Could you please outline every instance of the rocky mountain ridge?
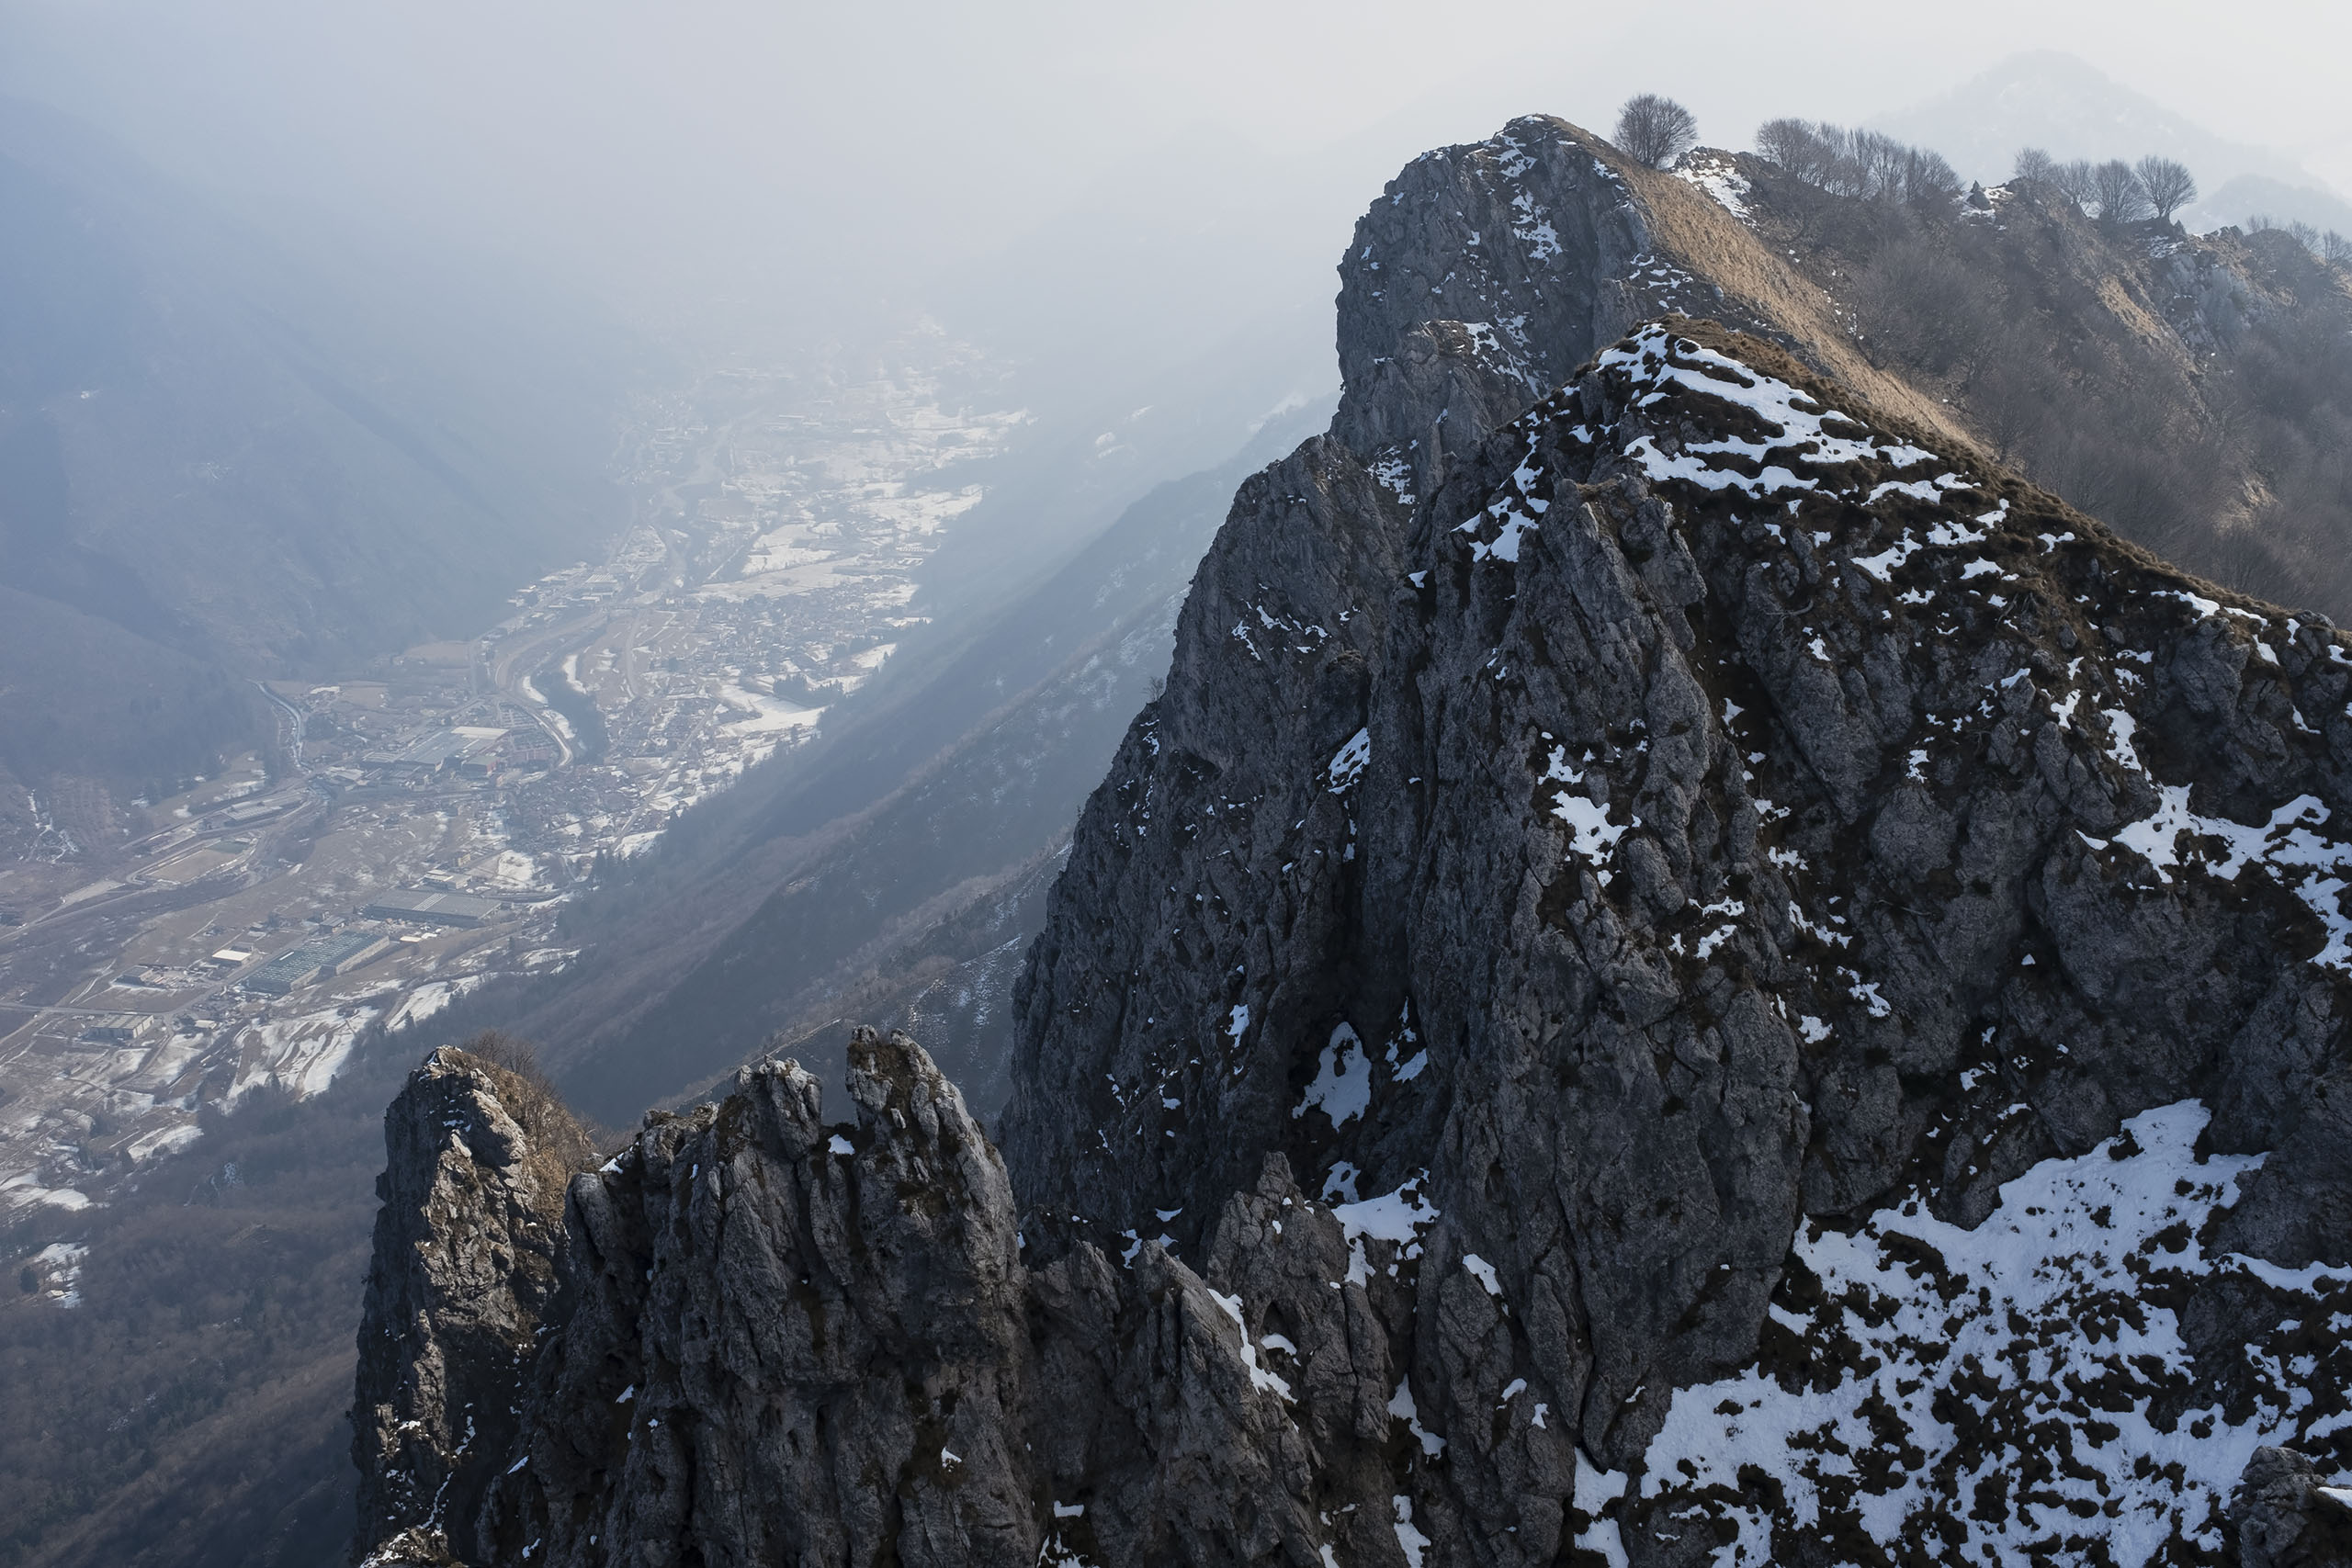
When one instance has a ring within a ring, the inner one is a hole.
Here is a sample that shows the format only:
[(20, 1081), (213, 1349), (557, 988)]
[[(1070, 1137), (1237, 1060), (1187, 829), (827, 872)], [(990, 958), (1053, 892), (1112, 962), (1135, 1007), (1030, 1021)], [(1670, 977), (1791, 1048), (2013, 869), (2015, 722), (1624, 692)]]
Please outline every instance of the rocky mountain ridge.
[[(2352, 356), (2331, 356), (2352, 299), (2286, 234), (2184, 235), (2163, 224), (2097, 224), (2058, 192), (2026, 184), (1936, 206), (1831, 193), (1758, 156), (1699, 150), (1668, 173), (1617, 168), (1626, 205), (1590, 217), (1627, 243), (1591, 252), (1588, 281), (1566, 292), (1542, 265), (1478, 239), (1521, 221), (1497, 161), (1455, 160), (1436, 201), (1383, 206), (1351, 266), (1370, 276), (1344, 297), (1359, 420), (1445, 327), (1380, 314), (1442, 285), (1454, 314), (1520, 361), (1493, 396), (1508, 411), (1573, 370), (1558, 344), (1600, 342), (1639, 312), (1682, 309), (1761, 332), (1983, 451), (2202, 575), (2326, 610), (2352, 604), (2331, 540), (2352, 496), (2329, 502), (2332, 410), (2352, 402)], [(606, 887), (568, 918), (568, 934), (598, 956), (531, 998), (487, 992), (424, 1045), (494, 1026), (541, 1039), (571, 1093), (598, 1114), (621, 1118), (724, 1079), (766, 1041), (797, 1050), (860, 1017), (915, 1033), (985, 1114), (1000, 1110), (1009, 1076), (1008, 995), (1076, 812), (1159, 666), (1185, 585), (1238, 481), (1311, 426), (1303, 419), (1276, 444), (1261, 430), (1250, 455), (1146, 497), (1055, 580), (1012, 607), (940, 678), (864, 728), (927, 744), (842, 747), (812, 783), (836, 811), (875, 807), (813, 863), (778, 852), (774, 836), (822, 823), (785, 788), (767, 811), (743, 798), (673, 833), (703, 853), (668, 857), (655, 880)], [(1093, 644), (966, 735), (970, 711), (1038, 672), (1034, 649), (1065, 649), (1072, 634)], [(1437, 270), (1383, 288), (1384, 248), (1434, 222), (1450, 226), (1409, 241)], [(893, 799), (877, 773), (939, 748)], [(648, 946), (642, 931), (698, 932), (733, 929)], [(1147, 614), (1100, 614), (1130, 591)], [(1395, 338), (1407, 353), (1384, 367), (1375, 346)], [(1546, 217), (1556, 243), (1578, 220)]]
[[(1245, 483), (1180, 619), (1175, 665), (1084, 813), (1019, 993), (1013, 1101), (993, 1144), (913, 1042), (860, 1033), (852, 1046), (853, 1122), (826, 1124), (813, 1078), (791, 1062), (747, 1067), (724, 1101), (650, 1125), (556, 1207), (541, 1183), (521, 1214), (499, 1083), (445, 1053), (396, 1103), (377, 1270), (361, 1331), (359, 1551), (378, 1562), (1459, 1562), (2327, 1561), (2343, 1506), (2318, 1478), (2352, 1459), (2340, 1327), (2352, 1305), (2352, 1190), (2343, 1031), (2352, 652), (2335, 630), (2188, 579), (1983, 457), (1930, 400), (1864, 362), (1792, 272), (1709, 198), (1555, 120), (1411, 164), (1362, 224), (1341, 272), (1342, 403), (1331, 431)], [(486, 1314), (504, 1355), (452, 1356)], [(465, 1424), (466, 1410), (513, 1409), (514, 1435)]]

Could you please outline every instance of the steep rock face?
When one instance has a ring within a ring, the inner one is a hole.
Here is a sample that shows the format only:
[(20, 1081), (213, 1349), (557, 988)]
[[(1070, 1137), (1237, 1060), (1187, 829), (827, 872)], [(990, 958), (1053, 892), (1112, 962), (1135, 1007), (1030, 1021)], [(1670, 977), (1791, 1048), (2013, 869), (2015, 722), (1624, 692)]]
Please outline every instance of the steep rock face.
[[(2106, 1399), (2170, 1431), (2224, 1390), (2205, 1468), (2132, 1504), (2183, 1551), (2218, 1545), (2220, 1504), (2254, 1439), (2282, 1428), (2333, 1435), (2334, 1392), (2303, 1386), (2275, 1333), (2261, 1376), (2232, 1366), (2252, 1325), (2300, 1331), (2298, 1292), (2341, 1294), (2341, 1270), (2250, 1271), (2222, 1261), (2247, 1246), (2299, 1267), (2352, 1255), (2333, 1156), (2346, 920), (2337, 901), (2352, 846), (2324, 830), (2343, 812), (2352, 660), (2327, 628), (2222, 602), (2018, 482), (1838, 409), (1838, 395), (1763, 344), (1686, 324), (1646, 328), (1500, 433), (1402, 527), (1388, 579), (1274, 575), (1266, 552), (1319, 537), (1249, 491), (1194, 596), (1199, 634), (1090, 811), (1033, 965), (1007, 1156), (1025, 1198), (1130, 1228), (1200, 1202), (1274, 1146), (1334, 1199), (1410, 1185), (1419, 1269), (1393, 1354), (1428, 1431), (1499, 1425), (1532, 1452), (1403, 1476), (1430, 1540), (1481, 1561), (1547, 1560), (1536, 1449), (1564, 1427), (1595, 1469), (1657, 1483), (1616, 1511), (1635, 1552), (1669, 1562), (1714, 1539), (1677, 1520), (1710, 1498), (1650, 1468), (1692, 1425), (1686, 1393), (1792, 1354), (1772, 1331), (1853, 1336), (1853, 1365), (1916, 1352), (1932, 1331), (1872, 1350), (1793, 1235), (1826, 1221), (1906, 1258), (1927, 1226), (1984, 1224), (2011, 1181), (2065, 1157), (2124, 1164), (2171, 1127), (2127, 1120), (2199, 1098), (2197, 1154), (2280, 1152), (2205, 1173), (2114, 1243), (2177, 1298), (2161, 1370), (2100, 1363)], [(1883, 1547), (1908, 1529), (2018, 1547), (2056, 1523), (2020, 1507), (2012, 1531), (1975, 1529), (1974, 1472), (2007, 1461), (1956, 1438), (1889, 1465), (1917, 1490), (1864, 1530)], [(1370, 624), (1354, 646), (1293, 637), (1277, 667), (1246, 639), (1261, 604), (1295, 626)], [(1815, 1523), (1830, 1504), (1797, 1497), (1749, 1517), (1757, 1540)], [(2078, 1302), (2129, 1314), (2133, 1292), (2086, 1265), (2068, 1275)], [(1855, 1484), (1783, 1449), (1788, 1492)], [(2200, 1246), (2175, 1269), (2162, 1231), (2195, 1212)], [(1317, 449), (1321, 491), (1344, 494), (1352, 458)], [(1863, 1386), (1794, 1354), (1820, 1396)]]
[(950, 1085), (918, 1054), (860, 1038), (849, 1077), (859, 1116), (854, 1132), (822, 1125), (816, 1081), (789, 1063), (747, 1070), (723, 1105), (657, 1122), (601, 1172), (577, 1180), (570, 1216), (571, 1280), (578, 1298), (563, 1334), (537, 1368), (524, 1467), (502, 1482), (485, 1532), (503, 1556), (537, 1541), (533, 1562), (602, 1562), (596, 1540), (627, 1541), (656, 1560), (722, 1561), (796, 1560), (1010, 1562), (1034, 1552), (1025, 1496), (1010, 1486), (1008, 1394), (1020, 1385), (1024, 1346), (1012, 1199), (1001, 1165)]
[(458, 1049), (445, 1047), (420, 1066), (386, 1116), (387, 1163), (359, 1335), (360, 1356), (354, 1408), (354, 1457), (360, 1472), (358, 1546), (364, 1551), (398, 1537), (426, 1562), (447, 1551), (453, 1533), (463, 1550), (466, 1525), (518, 1432), (510, 1392), (537, 1349), (537, 1336), (557, 1291), (566, 1181), (582, 1142), (567, 1120), (532, 1135), (534, 1097), (514, 1074)]
[[(1432, 1207), (1411, 1341), (1423, 1416), (1479, 1422), (1521, 1377), (1604, 1469), (1639, 1469), (1682, 1389), (1747, 1365), (1805, 1282), (1786, 1266), (1801, 1216), (1850, 1226), (1911, 1190), (1942, 1220), (1979, 1224), (2035, 1162), (2082, 1155), (2148, 1109), (2199, 1097), (2211, 1108), (2201, 1148), (2280, 1154), (2213, 1215), (2216, 1252), (2249, 1247), (2299, 1266), (2352, 1257), (2330, 1156), (2343, 986), (2346, 649), (2323, 625), (2221, 601), (1922, 426), (1873, 415), (1765, 346), (1684, 325), (1647, 329), (1467, 454), (1453, 446), (1430, 496), (1396, 479), (1400, 438), (1459, 407), (1466, 376), (1422, 381), (1428, 402), (1370, 420), (1353, 382), (1333, 436), (1244, 490), (1188, 605), (1168, 694), (1144, 715), (1084, 819), (1029, 975), (1006, 1156), (1025, 1200), (1148, 1234), (1166, 1210), (1182, 1242), (1272, 1146), (1334, 1198), (1416, 1179)], [(1478, 1256), (1517, 1313), (1485, 1362), (1439, 1333), (1461, 1256)], [(1386, 315), (1362, 296), (1392, 285), (1360, 231), (1340, 314), (1401, 343), (1485, 335)], [(2222, 1376), (2245, 1281), (2211, 1285), (2188, 1313), (2199, 1378)], [(2211, 1543), (2234, 1465), (2217, 1457), (2174, 1519), (2185, 1540)], [(1423, 1517), (1501, 1519), (1455, 1459)], [(1528, 128), (1476, 152), (1513, 165)], [(1391, 494), (1341, 517), (1363, 475)], [(1416, 164), (1369, 220), (1413, 199)], [(1380, 352), (1356, 345), (1363, 378), (1391, 375)], [(1520, 1549), (1482, 1536), (1459, 1544), (1502, 1561)], [(1464, 216), (1482, 252), (1507, 228)]]
[[(789, 1061), (747, 1067), (725, 1100), (684, 1117), (657, 1116), (627, 1150), (572, 1183), (562, 1258), (564, 1304), (531, 1365), (480, 1357), (443, 1384), (520, 1416), (462, 1443), (444, 1426), (419, 1432), (399, 1423), (424, 1402), (399, 1404), (376, 1425), (442, 1457), (433, 1484), (375, 1495), (357, 1545), (375, 1562), (788, 1562), (1028, 1564), (1046, 1561), (1319, 1561), (1323, 1544), (1359, 1538), (1376, 1561), (1395, 1553), (1382, 1453), (1393, 1444), (1383, 1327), (1358, 1309), (1324, 1323), (1330, 1278), (1350, 1268), (1341, 1226), (1301, 1200), (1279, 1158), (1227, 1206), (1230, 1246), (1201, 1275), (1153, 1245), (1114, 1260), (1081, 1239), (1041, 1269), (1028, 1269), (1002, 1163), (955, 1090), (913, 1042), (859, 1030), (851, 1042), (852, 1123), (823, 1123), (818, 1082)], [(437, 1056), (394, 1107), (401, 1129), (449, 1112)], [(434, 1234), (471, 1235), (503, 1208), (498, 1180), (477, 1181)], [(1335, 1469), (1379, 1514), (1332, 1525), (1316, 1506), (1331, 1500)], [(1288, 1302), (1300, 1338), (1241, 1327), (1239, 1290), (1261, 1314)], [(400, 1365), (398, 1382), (425, 1382), (450, 1361), (447, 1351)], [(474, 1280), (484, 1318), (506, 1302), (495, 1276)], [(462, 1107), (477, 1123), (497, 1120), (476, 1084)], [(447, 1163), (402, 1142), (394, 1165)], [(1304, 1365), (1298, 1394), (1270, 1364)]]
[[(480, 1391), (524, 1409), (524, 1428), (480, 1510), (467, 1561), (1232, 1562), (1368, 1564), (2109, 1559), (2208, 1561), (2239, 1539), (2231, 1488), (2267, 1444), (2350, 1460), (2352, 1174), (2344, 1166), (2352, 651), (2333, 630), (2185, 579), (1951, 440), (1757, 338), (1656, 310), (1699, 299), (1844, 376), (1841, 351), (1767, 263), (1702, 281), (1674, 247), (1713, 220), (1554, 121), (1409, 167), (1351, 244), (1341, 308), (1349, 389), (1333, 429), (1246, 483), (1183, 611), (1172, 673), (1085, 811), (1025, 977), (1002, 1161), (910, 1041), (853, 1045), (854, 1123), (829, 1128), (806, 1074), (770, 1063), (574, 1185), (562, 1268), (572, 1303), (526, 1375)], [(2310, 1499), (2256, 1463), (2236, 1506), (2268, 1530)]]
[(1361, 221), (1340, 265), (1338, 338), (1344, 392), (1332, 434), (1355, 453), (1393, 455), (1411, 468), (1419, 490), (1430, 489), (1455, 453), (1475, 452), (1479, 443), (1657, 304), (1643, 278), (1652, 244), (1648, 223), (1619, 173), (1592, 148), (1540, 120), (1521, 120), (1486, 144), (1431, 152), (1407, 167)]
[[(1250, 847), (1198, 886), (1136, 867), (1133, 904), (1118, 919), (1102, 904), (1057, 923), (1032, 955), (1033, 986), (1050, 990), (1053, 1008), (1113, 1031), (1130, 1030), (1117, 1059), (1023, 1065), (1039, 1101), (1106, 1107), (1111, 1078), (1132, 1082), (1190, 1039), (1191, 1017), (1170, 1013), (1169, 1043), (1150, 1040), (1159, 1017), (1141, 972), (1159, 966), (1189, 1003), (1200, 971), (1221, 976), (1232, 1028), (1251, 953), (1209, 953), (1211, 929), (1306, 935), (1346, 918), (1331, 831), (1351, 817), (1329, 783), (1294, 766), (1297, 755), (1331, 759), (1365, 725), (1414, 506), (1459, 461), (1637, 318), (1702, 296), (1714, 313), (1752, 323), (1755, 313), (1657, 253), (1649, 209), (1634, 197), (1619, 154), (1556, 121), (1526, 118), (1487, 143), (1433, 152), (1409, 164), (1361, 222), (1340, 266), (1340, 350), (1345, 383), (1333, 430), (1244, 484), (1181, 617), (1169, 690), (1188, 694), (1148, 709), (1080, 822), (1068, 888), (1106, 888), (1135, 856), (1172, 871), (1191, 856), (1164, 827), (1219, 813), (1226, 838)], [(1152, 1152), (1120, 1151), (1159, 1172), (1162, 1194), (1202, 1174), (1200, 1191), (1225, 1190), (1248, 1180), (1289, 1100), (1244, 1073), (1216, 1088)], [(1099, 1155), (1058, 1138), (1058, 1111), (1043, 1111), (1035, 1157), (1073, 1169)], [(1281, 887), (1263, 884), (1255, 869), (1289, 845), (1308, 857)], [(1083, 926), (1088, 957), (1058, 974), (1059, 950)], [(1296, 976), (1312, 1011), (1317, 988), (1344, 983), (1338, 974)], [(1153, 1204), (1138, 1200), (1117, 1212), (1122, 1228)], [(1238, 657), (1251, 678), (1222, 678)]]

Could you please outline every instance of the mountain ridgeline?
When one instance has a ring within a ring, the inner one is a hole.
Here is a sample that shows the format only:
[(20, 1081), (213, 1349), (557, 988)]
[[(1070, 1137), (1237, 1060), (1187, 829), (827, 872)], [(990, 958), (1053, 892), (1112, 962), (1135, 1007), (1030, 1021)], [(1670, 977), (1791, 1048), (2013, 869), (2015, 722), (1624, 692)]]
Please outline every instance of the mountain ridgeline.
[[(1697, 152), (1668, 180), (1634, 171), (1644, 227), (1595, 244), (1591, 286), (1569, 297), (1538, 288), (1495, 322), (1464, 308), (1461, 320), (1525, 362), (1503, 400), (1529, 399), (1575, 368), (1555, 345), (1604, 342), (1598, 322), (1625, 299), (1742, 321), (1886, 405), (1948, 433), (2193, 571), (2246, 592), (2352, 615), (2341, 533), (2352, 499), (2340, 453), (2352, 447), (2352, 301), (2344, 278), (2282, 231), (2189, 236), (2165, 223), (2094, 221), (2063, 190), (2026, 181), (1973, 198), (1927, 154), (1893, 146), (1922, 177), (1842, 181), (1792, 159)], [(1123, 721), (1144, 698), (1187, 581), (1240, 477), (1328, 420), (1272, 422), (1238, 458), (1147, 495), (1051, 580), (1014, 602), (967, 643), (893, 669), (891, 694), (829, 733), (819, 749), (690, 812), (654, 855), (608, 869), (566, 916), (566, 934), (597, 957), (526, 988), (493, 987), (440, 1021), (439, 1041), (497, 1026), (541, 1039), (570, 1090), (594, 1114), (620, 1119), (707, 1086), (770, 1041), (796, 1047), (859, 1017), (913, 1032), (988, 1118), (1009, 1093), (1010, 981), (1035, 934), (1077, 803), (1106, 768)], [(1374, 279), (1340, 301), (1352, 313), (1453, 283), (1451, 263), (1392, 293)], [(1391, 325), (1350, 321), (1342, 344), (1384, 344)], [(1349, 373), (1368, 389), (1383, 350), (1365, 346)], [(1474, 259), (1488, 242), (1467, 226), (1454, 239)], [(1464, 409), (1448, 426), (1484, 429)], [(1374, 232), (1408, 220), (1393, 208)]]
[(1362, 220), (1340, 270), (1341, 403), (1329, 431), (1244, 481), (1178, 619), (1174, 664), (1083, 811), (1015, 995), (1010, 1103), (991, 1135), (913, 1040), (854, 1035), (844, 1122), (795, 1062), (747, 1066), (720, 1101), (666, 1114), (561, 1193), (495, 1072), (436, 1053), (396, 1101), (354, 1411), (367, 1562), (1431, 1564), (2344, 1562), (2348, 1511), (2324, 1481), (2352, 1459), (2352, 1370), (2335, 1327), (2352, 1305), (2352, 1082), (2342, 1014), (2352, 973), (2352, 649), (2322, 615), (2284, 612), (2176, 570), (1998, 461), (1968, 408), (1869, 341), (1761, 218), (1550, 118), (1412, 163)]

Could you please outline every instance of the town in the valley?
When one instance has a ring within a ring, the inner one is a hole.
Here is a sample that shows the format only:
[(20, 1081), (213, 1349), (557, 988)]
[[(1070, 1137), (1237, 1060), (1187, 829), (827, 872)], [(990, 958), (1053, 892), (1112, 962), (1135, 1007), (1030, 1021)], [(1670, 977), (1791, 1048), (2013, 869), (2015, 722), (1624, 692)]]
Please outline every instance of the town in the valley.
[[(1025, 420), (1014, 409), (976, 410), (969, 355), (935, 333), (902, 338), (888, 370), (719, 371), (640, 406), (616, 462), (637, 515), (608, 552), (517, 588), (507, 618), (469, 638), (420, 646), (336, 680), (267, 682), (281, 742), (136, 807), (145, 829), (102, 850), (76, 843), (30, 803), (39, 830), (0, 863), (0, 1223), (98, 1203), (158, 1156), (200, 1140), (199, 1107), (234, 1108), (259, 1091), (306, 1097), (325, 1088), (368, 1027), (414, 1024), (498, 975), (553, 971), (575, 956), (557, 937), (558, 911), (603, 856), (641, 853), (675, 814), (777, 751), (809, 740), (830, 709), (876, 676), (922, 616), (912, 605), (918, 570), (939, 538), (982, 494), (976, 473)], [(45, 1283), (70, 1297), (74, 1271), (62, 1254)]]

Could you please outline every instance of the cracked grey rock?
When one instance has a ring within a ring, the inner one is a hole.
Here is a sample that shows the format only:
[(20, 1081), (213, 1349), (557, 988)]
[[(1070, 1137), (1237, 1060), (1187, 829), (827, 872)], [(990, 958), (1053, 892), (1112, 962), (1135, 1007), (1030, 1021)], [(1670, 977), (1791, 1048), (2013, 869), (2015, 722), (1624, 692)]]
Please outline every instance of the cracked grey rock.
[(566, 1179), (587, 1145), (578, 1128), (512, 1073), (458, 1049), (435, 1051), (411, 1078), (386, 1116), (387, 1163), (359, 1335), (359, 1361), (353, 1411), (354, 1458), (361, 1475), (355, 1556), (376, 1552), (383, 1562), (446, 1561), (472, 1548), (467, 1529), (482, 1495), (513, 1447), (518, 1427), (510, 1393), (537, 1351), (539, 1331), (557, 1293)]
[(2308, 1456), (2288, 1448), (2267, 1447), (2257, 1450), (2246, 1466), (2232, 1504), (2231, 1517), (2240, 1568), (2340, 1568), (2352, 1562), (2352, 1495), (2335, 1497), (2322, 1492), (2324, 1477)]
[[(1613, 153), (1553, 120), (1410, 164), (1364, 219), (1341, 270), (1342, 403), (1332, 430), (1245, 483), (1182, 612), (1171, 673), (1086, 807), (1020, 988), (1013, 1099), (993, 1143), (911, 1040), (855, 1037), (850, 1122), (825, 1123), (815, 1082), (790, 1062), (752, 1066), (720, 1103), (650, 1123), (605, 1170), (574, 1180), (552, 1261), (563, 1291), (528, 1367), (469, 1359), (465, 1396), (523, 1413), (470, 1510), (435, 1517), (469, 1562), (1559, 1562), (1618, 1529), (1635, 1564), (1705, 1560), (1722, 1517), (1684, 1529), (1639, 1495), (1596, 1514), (1599, 1472), (1640, 1472), (1679, 1390), (1786, 1360), (1800, 1226), (1846, 1226), (1907, 1195), (1941, 1220), (1975, 1225), (2037, 1161), (2086, 1154), (2148, 1108), (2202, 1098), (2211, 1151), (2269, 1155), (2206, 1241), (2289, 1268), (2352, 1263), (2341, 968), (2312, 905), (2273, 874), (2125, 830), (2173, 807), (2253, 826), (2307, 796), (2329, 822), (2352, 821), (2352, 653), (2334, 631), (2188, 580), (1951, 442), (1870, 411), (1769, 343), (1682, 317), (1612, 340), (1709, 288)], [(1811, 461), (1724, 389), (1770, 376), (1877, 443), (1802, 494), (1758, 502), (1728, 479)], [(2243, 1274), (2171, 1298), (2201, 1377), (2239, 1407), (2271, 1394), (2243, 1352), (2279, 1303)], [(2276, 1524), (2296, 1502), (2249, 1471), (2248, 1506)], [(1972, 563), (1906, 537), (1980, 532)], [(497, 1279), (467, 1275), (504, 1325)], [(2313, 1421), (2343, 1403), (2314, 1379)]]

